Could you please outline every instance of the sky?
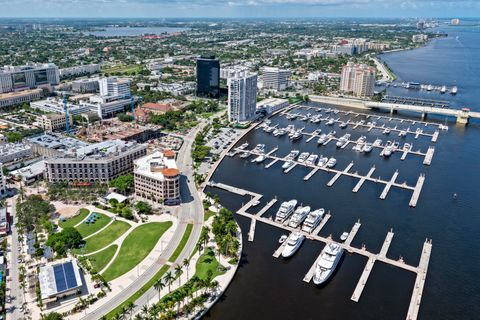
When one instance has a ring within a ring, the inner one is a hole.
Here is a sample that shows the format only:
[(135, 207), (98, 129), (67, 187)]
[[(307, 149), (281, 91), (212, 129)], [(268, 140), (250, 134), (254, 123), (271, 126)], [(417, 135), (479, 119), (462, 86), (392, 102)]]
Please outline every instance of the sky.
[(480, 17), (480, 0), (0, 0), (0, 17), (136, 17), (159, 18), (186, 17), (214, 17), (225, 18), (248, 17), (341, 17), (407, 17), (418, 18), (441, 17)]

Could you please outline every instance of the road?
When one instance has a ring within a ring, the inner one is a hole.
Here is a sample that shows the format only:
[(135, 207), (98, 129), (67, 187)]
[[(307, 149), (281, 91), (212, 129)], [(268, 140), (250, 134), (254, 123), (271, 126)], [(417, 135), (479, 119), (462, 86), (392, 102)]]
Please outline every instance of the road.
[[(207, 124), (203, 121), (199, 126), (184, 138), (184, 142), (177, 156), (177, 164), (182, 174), (181, 190), (182, 204), (178, 211), (178, 215), (180, 222), (176, 228), (174, 236), (154, 263), (131, 284), (106, 303), (91, 311), (87, 311), (87, 315), (81, 319), (92, 320), (97, 319), (114, 309), (136, 292), (148, 282), (168, 260), (179, 244), (186, 229), (187, 223), (193, 223), (192, 232), (182, 252), (175, 262), (181, 262), (184, 258), (188, 258), (194, 250), (200, 236), (204, 220), (203, 207), (202, 203), (195, 186), (193, 175), (193, 169), (191, 157), (191, 150), (196, 134)], [(147, 304), (149, 298), (155, 294), (155, 290), (151, 288), (147, 292), (136, 301), (137, 308), (136, 312), (145, 304)]]
[[(8, 261), (7, 285), (6, 318), (15, 320), (21, 318), (20, 306), (23, 304), (23, 296), (19, 280), (19, 267), (17, 261), (19, 257), (19, 253), (18, 249), (19, 245), (18, 238), (18, 233), (15, 222), (11, 225), (10, 245), (10, 255)], [(9, 198), (10, 208), (10, 212), (12, 217), (12, 221), (16, 222), (16, 206), (15, 206), (17, 197)]]

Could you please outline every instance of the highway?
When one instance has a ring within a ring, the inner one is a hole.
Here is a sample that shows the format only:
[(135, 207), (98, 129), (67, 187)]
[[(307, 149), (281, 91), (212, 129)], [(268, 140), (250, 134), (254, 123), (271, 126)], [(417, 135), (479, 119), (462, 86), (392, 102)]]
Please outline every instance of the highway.
[[(177, 155), (177, 164), (182, 174), (181, 188), (182, 204), (177, 212), (180, 222), (175, 230), (175, 234), (162, 253), (152, 265), (131, 284), (119, 293), (109, 293), (116, 294), (112, 299), (91, 311), (87, 310), (87, 314), (81, 319), (90, 320), (95, 320), (106, 314), (115, 308), (144, 286), (158, 271), (168, 260), (179, 244), (186, 229), (187, 224), (193, 223), (192, 232), (182, 252), (175, 262), (181, 261), (185, 258), (189, 257), (194, 250), (200, 236), (204, 219), (203, 207), (202, 202), (197, 191), (193, 177), (193, 168), (191, 154), (192, 144), (197, 133), (206, 126), (207, 122), (200, 122), (202, 123), (193, 130), (184, 138), (184, 142), (180, 150)], [(155, 290), (152, 288), (135, 302), (136, 308), (135, 313), (154, 295)]]
[[(19, 245), (18, 238), (18, 232), (15, 223), (12, 222), (10, 240), (10, 255), (7, 264), (8, 262), (6, 305), (6, 318), (14, 320), (21, 318), (20, 306), (23, 304), (23, 295), (20, 287), (19, 274), (19, 266), (17, 261), (19, 257), (19, 253), (18, 249)], [(16, 211), (16, 202), (17, 196), (16, 196), (9, 199), (10, 207), (9, 209), (12, 217), (12, 221), (16, 222), (15, 209)]]

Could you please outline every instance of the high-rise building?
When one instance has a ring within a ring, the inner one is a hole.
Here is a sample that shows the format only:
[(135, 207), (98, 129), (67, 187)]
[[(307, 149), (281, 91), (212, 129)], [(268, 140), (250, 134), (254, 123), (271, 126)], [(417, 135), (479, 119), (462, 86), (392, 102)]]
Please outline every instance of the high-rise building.
[(257, 74), (246, 72), (239, 72), (227, 80), (228, 88), (228, 109), (229, 121), (235, 122), (248, 121), (254, 118), (256, 111), (257, 78)]
[(18, 90), (31, 89), (44, 85), (56, 85), (60, 83), (58, 67), (52, 63), (48, 63), (46, 64), (29, 64), (22, 66), (4, 66), (4, 68), (0, 70), (0, 93), (5, 93)]
[(200, 97), (218, 98), (220, 93), (220, 65), (218, 60), (213, 56), (206, 57), (203, 56), (197, 59), (196, 71), (197, 81), (196, 95)]
[(375, 78), (375, 68), (363, 64), (361, 65), (350, 62), (345, 66), (343, 67), (342, 72), (340, 86), (340, 91), (347, 93), (352, 93), (359, 97), (368, 97), (373, 96), (374, 92)]
[(291, 74), (290, 70), (285, 70), (277, 68), (265, 67), (263, 70), (263, 89), (272, 89), (278, 91), (284, 90), (288, 88), (288, 80)]
[(103, 78), (99, 80), (99, 87), (101, 96), (120, 97), (128, 97), (131, 95), (130, 86), (130, 81), (125, 79), (118, 79), (114, 77), (109, 77), (107, 78)]

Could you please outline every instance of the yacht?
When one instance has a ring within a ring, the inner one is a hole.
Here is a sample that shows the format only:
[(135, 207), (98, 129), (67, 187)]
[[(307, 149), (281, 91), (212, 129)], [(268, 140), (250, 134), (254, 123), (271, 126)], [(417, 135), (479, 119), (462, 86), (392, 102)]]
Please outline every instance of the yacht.
[(433, 86), (432, 85), (428, 85), (426, 89), (428, 91), (432, 91), (433, 90)]
[(279, 242), (281, 245), (284, 241), (285, 243), (285, 240), (289, 237), (285, 234), (284, 234), (279, 238)]
[(326, 122), (327, 123), (325, 124), (330, 126), (334, 124), (335, 120), (334, 119), (330, 119)]
[(261, 162), (265, 161), (266, 157), (266, 155), (262, 154), (260, 155), (251, 161), (257, 163), (263, 163)]
[(371, 143), (366, 143), (363, 147), (363, 152), (368, 153), (372, 151), (373, 147)]
[(392, 147), (393, 151), (397, 151), (399, 147), (399, 142), (394, 141), (392, 145)]
[(302, 138), (303, 137), (303, 133), (300, 131), (295, 132), (290, 138), (293, 141), (295, 141)]
[(247, 143), (246, 143), (242, 144), (242, 145), (238, 147), (238, 149), (243, 150), (248, 147), (249, 144)]
[(285, 171), (291, 167), (295, 164), (294, 161), (290, 160), (286, 161), (282, 166), (282, 169)]
[(331, 130), (328, 135), (328, 137), (332, 137), (335, 136), (336, 132), (335, 130)]
[(265, 144), (257, 144), (257, 145), (253, 150), (253, 152), (264, 152), (265, 146)]
[(312, 131), (312, 135), (317, 135), (321, 134), (322, 130), (320, 129), (316, 129), (313, 133)]
[(347, 123), (345, 122), (341, 122), (339, 125), (340, 128), (343, 129), (347, 127)]
[(263, 131), (267, 133), (271, 133), (277, 128), (274, 126), (267, 126), (263, 128)]
[(310, 123), (311, 122), (315, 124), (316, 124), (320, 123), (321, 119), (321, 115), (317, 115), (313, 117), (310, 119)]
[(407, 133), (405, 130), (401, 130), (398, 135), (400, 137), (406, 137)]
[(336, 159), (332, 157), (332, 158), (329, 159), (326, 165), (328, 168), (332, 168), (336, 165), (337, 161)]
[(412, 149), (412, 145), (408, 143), (405, 143), (403, 147), (403, 151), (410, 151)]
[(387, 128), (384, 129), (383, 133), (387, 135), (390, 134), (391, 130), (391, 129), (387, 127)]
[(299, 232), (292, 232), (286, 241), (286, 245), (283, 250), (282, 253), (282, 257), (287, 258), (292, 256), (299, 248), (303, 242), (305, 238), (305, 236)]
[(341, 236), (340, 235), (340, 240), (343, 241), (345, 241), (348, 237), (349, 233), (347, 232), (343, 232)]
[(299, 116), (296, 114), (289, 114), (285, 117), (289, 120), (293, 120), (297, 118)]
[(308, 206), (304, 207), (300, 207), (296, 209), (289, 222), (289, 226), (293, 228), (297, 228), (305, 219), (310, 212), (311, 210), (312, 209)]
[(344, 249), (342, 247), (339, 243), (332, 242), (327, 244), (324, 248), (321, 253), (321, 257), (317, 264), (313, 278), (314, 284), (319, 285), (327, 281), (333, 273), (339, 262), (343, 254)]
[(453, 95), (457, 94), (458, 90), (458, 88), (459, 87), (456, 86), (452, 87), (451, 92), (452, 96)]
[(447, 90), (447, 89), (445, 85), (444, 84), (441, 88), (440, 92), (441, 94), (445, 94)]
[(283, 202), (280, 207), (276, 214), (275, 219), (276, 222), (278, 222), (282, 223), (293, 213), (295, 208), (297, 204), (297, 200), (291, 200), (287, 202)]
[(342, 147), (348, 143), (351, 135), (349, 134), (345, 134), (344, 136), (340, 137), (336, 144), (336, 146), (341, 148)]
[(304, 152), (300, 154), (298, 160), (298, 162), (303, 163), (306, 161), (310, 154), (308, 152)]
[(308, 115), (303, 115), (301, 116), (300, 116), (299, 120), (303, 121), (307, 121), (309, 119)]
[(383, 154), (385, 157), (389, 157), (392, 154), (393, 150), (392, 142), (390, 141), (388, 141), (385, 147)]
[(250, 152), (248, 151), (243, 152), (240, 156), (240, 158), (246, 158), (250, 156)]
[(304, 231), (310, 233), (314, 231), (315, 229), (319, 224), (322, 219), (325, 212), (326, 211), (322, 208), (310, 212), (304, 222), (302, 226), (302, 231)]
[(326, 142), (328, 139), (327, 135), (325, 134), (321, 134), (317, 142), (318, 144), (322, 144)]
[(376, 139), (373, 144), (372, 146), (377, 147), (381, 146), (382, 140), (380, 139)]
[(311, 154), (307, 159), (305, 162), (306, 165), (313, 165), (315, 164), (317, 159), (318, 159), (318, 155), (314, 154)]
[(329, 159), (328, 157), (324, 157), (321, 155), (320, 157), (317, 165), (320, 167), (324, 167), (327, 163)]
[(293, 150), (284, 158), (287, 160), (292, 160), (296, 159), (296, 158), (299, 154), (300, 152), (297, 150)]

